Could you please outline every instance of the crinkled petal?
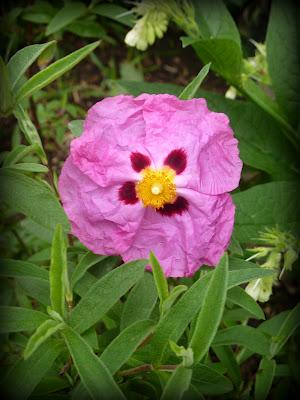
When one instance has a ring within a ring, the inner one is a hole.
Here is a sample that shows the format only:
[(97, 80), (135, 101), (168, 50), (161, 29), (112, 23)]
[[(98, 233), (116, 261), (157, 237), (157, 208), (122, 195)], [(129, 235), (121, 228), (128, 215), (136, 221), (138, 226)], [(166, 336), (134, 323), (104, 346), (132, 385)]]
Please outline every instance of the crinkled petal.
[(208, 194), (221, 194), (232, 190), (238, 186), (242, 165), (239, 154), (236, 140), (230, 127), (228, 118), (224, 114), (208, 111), (205, 99), (194, 99), (183, 101), (172, 95), (154, 95), (144, 94), (136, 98), (124, 95), (107, 98), (95, 104), (90, 110), (85, 122), (83, 135), (72, 142), (71, 147), (72, 161), (80, 170), (101, 186), (105, 187), (123, 180), (138, 180), (139, 176), (128, 161), (134, 152), (140, 153), (150, 158), (152, 166), (158, 168), (162, 167), (169, 154), (175, 150), (180, 150), (187, 154), (187, 164), (185, 169), (176, 179), (176, 184), (180, 187), (187, 187)]
[(185, 169), (177, 178), (176, 182), (178, 186), (190, 188), (206, 194), (219, 194), (229, 192), (238, 186), (242, 167), (242, 163), (239, 157), (238, 142), (233, 136), (233, 132), (229, 125), (229, 119), (225, 114), (212, 112), (208, 109), (204, 99), (179, 100), (177, 97), (165, 94), (156, 96), (144, 94), (137, 98), (144, 100), (143, 113), (145, 123), (146, 137), (144, 144), (158, 168), (162, 166), (163, 162), (170, 152), (180, 148), (187, 153), (187, 165)]
[(213, 266), (217, 264), (229, 243), (233, 228), (235, 207), (229, 194), (224, 194), (216, 196), (204, 195), (188, 189), (182, 189), (179, 194), (188, 201), (188, 210), (179, 215), (163, 216), (152, 209), (147, 208), (142, 222), (137, 232), (132, 246), (125, 252), (121, 253), (123, 259), (127, 261), (139, 258), (148, 258), (150, 250), (154, 251), (164, 270), (166, 276), (176, 277), (191, 276), (204, 264)]
[(147, 151), (142, 146), (145, 133), (144, 122), (142, 112), (143, 101), (139, 101), (131, 96), (120, 95), (118, 96), (107, 98), (95, 104), (89, 111), (85, 121), (83, 134), (78, 138), (72, 141), (71, 146), (71, 150), (72, 162), (84, 173), (100, 186), (105, 187), (126, 180), (137, 180), (139, 176), (133, 169), (131, 165), (130, 158), (132, 152), (138, 152), (147, 155)]
[(121, 183), (104, 188), (98, 185), (73, 164), (71, 157), (69, 157), (64, 164), (59, 181), (59, 191), (64, 209), (71, 223), (72, 230), (71, 231), (85, 246), (97, 254), (112, 255), (120, 254), (125, 251), (131, 246), (144, 214), (144, 209), (139, 201), (133, 205), (126, 205), (118, 199)]

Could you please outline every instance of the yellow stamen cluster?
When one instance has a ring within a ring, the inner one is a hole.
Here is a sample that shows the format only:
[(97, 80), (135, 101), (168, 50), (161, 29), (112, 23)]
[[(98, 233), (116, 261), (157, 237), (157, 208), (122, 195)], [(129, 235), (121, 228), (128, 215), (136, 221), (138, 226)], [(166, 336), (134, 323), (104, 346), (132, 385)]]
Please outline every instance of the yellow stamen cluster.
[(155, 170), (149, 167), (147, 167), (141, 172), (142, 178), (136, 185), (136, 189), (137, 197), (143, 202), (144, 206), (150, 206), (157, 209), (161, 208), (167, 203), (173, 203), (176, 198), (176, 187), (174, 183), (175, 173), (172, 169), (168, 167), (164, 167), (158, 170)]

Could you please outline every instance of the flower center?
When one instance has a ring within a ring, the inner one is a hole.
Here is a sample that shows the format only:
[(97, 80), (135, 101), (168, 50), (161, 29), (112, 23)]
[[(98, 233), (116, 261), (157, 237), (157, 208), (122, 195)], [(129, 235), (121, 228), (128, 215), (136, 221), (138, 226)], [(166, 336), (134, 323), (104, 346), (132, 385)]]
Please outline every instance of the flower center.
[(174, 202), (176, 198), (176, 187), (174, 183), (175, 173), (171, 168), (166, 166), (158, 170), (155, 170), (149, 167), (145, 168), (141, 173), (143, 178), (136, 184), (136, 193), (138, 198), (143, 202), (144, 206), (150, 206), (157, 209), (162, 208), (165, 204)]

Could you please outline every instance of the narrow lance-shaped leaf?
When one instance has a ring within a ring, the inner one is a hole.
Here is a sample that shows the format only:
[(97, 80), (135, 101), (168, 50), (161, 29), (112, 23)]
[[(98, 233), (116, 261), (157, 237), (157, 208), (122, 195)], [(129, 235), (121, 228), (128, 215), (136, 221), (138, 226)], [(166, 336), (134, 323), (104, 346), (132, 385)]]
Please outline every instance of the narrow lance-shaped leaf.
[(300, 303), (298, 303), (289, 313), (287, 316), (284, 320), (281, 326), (276, 335), (277, 336), (273, 336), (271, 344), (271, 355), (274, 356), (277, 354), (297, 328), (300, 324), (300, 317), (299, 319), (300, 311)]
[(190, 385), (192, 376), (192, 369), (187, 368), (181, 365), (180, 364), (172, 374), (167, 383), (162, 393), (161, 400), (180, 400), (188, 389)]
[(267, 358), (263, 357), (259, 365), (259, 369), (256, 376), (255, 387), (255, 397), (254, 395), (255, 400), (265, 400), (267, 397), (271, 388), (275, 372), (276, 367), (276, 363), (275, 360), (271, 360)]
[(64, 330), (63, 335), (79, 375), (85, 387), (88, 391), (93, 400), (97, 400), (104, 399), (102, 400), (119, 399), (125, 399), (125, 398), (109, 371), (99, 358), (95, 355), (90, 347), (79, 334), (69, 327)]
[(71, 277), (71, 286), (73, 289), (76, 284), (83, 276), (87, 270), (97, 263), (105, 259), (106, 257), (107, 256), (103, 256), (97, 255), (91, 252), (87, 252), (87, 253), (83, 255), (78, 264), (75, 268), (73, 273)]
[(55, 230), (52, 243), (50, 272), (49, 276), (50, 280), (50, 293), (51, 305), (54, 311), (58, 313), (63, 317), (65, 310), (65, 281), (64, 277), (66, 273), (67, 269), (66, 244), (65, 237), (63, 234), (62, 227), (59, 223)]
[(25, 157), (30, 154), (36, 151), (36, 144), (27, 146), (23, 145), (19, 145), (17, 146), (11, 151), (9, 153), (5, 158), (3, 163), (3, 167), (13, 165), (20, 161)]
[(150, 256), (149, 257), (152, 269), (153, 275), (157, 290), (159, 299), (160, 299), (160, 310), (162, 310), (162, 305), (164, 301), (168, 298), (169, 294), (168, 285), (167, 280), (161, 267), (153, 252), (150, 252)]
[(223, 313), (226, 297), (228, 277), (228, 256), (226, 252), (213, 273), (206, 291), (205, 296), (197, 321), (196, 325), (190, 344), (194, 352), (194, 358), (196, 363), (200, 361), (208, 351), (217, 331)]
[(19, 126), (21, 130), (24, 134), (26, 139), (31, 145), (36, 145), (37, 153), (40, 157), (43, 163), (47, 164), (47, 158), (45, 153), (43, 147), (40, 137), (37, 130), (35, 126), (32, 122), (27, 112), (23, 108), (20, 104), (17, 104), (14, 110), (14, 114), (18, 121)]
[(265, 334), (256, 329), (249, 326), (240, 325), (236, 325), (225, 329), (219, 330), (216, 335), (213, 342), (213, 346), (226, 345), (240, 345), (245, 347), (259, 354), (265, 355), (269, 355), (270, 342)]
[(85, 5), (81, 2), (69, 2), (62, 8), (58, 12), (51, 20), (48, 25), (46, 31), (47, 36), (59, 31), (86, 13), (86, 9)]
[(21, 395), (22, 400), (26, 400), (30, 395), (41, 380), (47, 373), (62, 350), (61, 344), (51, 340), (46, 343), (42, 344), (38, 352), (28, 359), (26, 360), (21, 359), (9, 372), (1, 385), (1, 393), (5, 399), (20, 399)]
[(106, 313), (117, 301), (123, 295), (143, 276), (145, 266), (147, 265), (147, 261), (143, 260), (138, 260), (123, 265), (108, 273), (101, 279), (95, 282), (90, 288), (86, 294), (71, 312), (69, 321), (72, 327), (76, 328), (77, 332), (83, 332), (88, 329), (102, 318)]
[(116, 373), (122, 366), (128, 360), (138, 347), (146, 338), (153, 330), (153, 322), (149, 320), (144, 320), (142, 321), (138, 321), (132, 324), (125, 329), (109, 344), (101, 355), (100, 360), (105, 364), (112, 375)]
[(3, 168), (8, 168), (19, 171), (41, 173), (46, 173), (48, 172), (48, 168), (46, 166), (36, 163), (21, 163), (12, 165)]
[(0, 329), (0, 333), (16, 332), (27, 331), (35, 329), (49, 318), (47, 315), (41, 312), (22, 307), (4, 306), (0, 306), (0, 322), (1, 320)]
[(263, 311), (253, 298), (246, 293), (245, 290), (238, 286), (236, 286), (228, 291), (227, 298), (233, 303), (238, 305), (248, 311), (259, 319), (265, 319), (265, 317)]
[(9, 75), (12, 87), (12, 89), (17, 86), (19, 81), (22, 76), (26, 71), (38, 58), (43, 53), (50, 48), (54, 47), (57, 41), (52, 41), (42, 44), (36, 44), (25, 47), (15, 53), (10, 59), (7, 65)]
[(14, 102), (11, 90), (11, 85), (7, 68), (1, 56), (0, 59), (0, 116), (5, 116), (9, 115), (12, 111)]
[[(151, 342), (143, 352), (147, 352), (146, 357), (154, 363), (160, 363), (163, 359), (170, 340), (177, 342), (190, 322), (195, 317), (201, 306), (204, 298), (205, 291), (211, 276), (211, 271), (208, 274), (194, 283), (182, 296), (172, 308), (172, 312), (167, 313), (158, 324)], [(252, 268), (241, 269), (237, 269), (233, 271), (229, 271), (228, 284), (228, 289), (246, 282), (253, 279), (273, 274), (273, 271), (269, 269), (250, 267)]]
[(272, 82), (272, 86), (276, 95), (276, 99), (292, 124), (296, 126), (299, 121), (300, 91), (299, 51), (300, 40), (299, 33), (299, 10), (297, 2), (290, 0), (282, 2), (278, 0), (272, 2), (272, 4), (266, 38), (266, 52), (268, 65), (268, 69)]
[(19, 172), (6, 169), (0, 169), (0, 187), (1, 185), (0, 200), (7, 204), (12, 211), (24, 214), (37, 224), (50, 230), (54, 229), (57, 223), (61, 223), (66, 231), (69, 229), (69, 224), (63, 209), (53, 192), (43, 183), (26, 176)]
[(242, 381), (240, 369), (232, 349), (228, 346), (215, 346), (217, 347), (213, 347), (213, 350), (224, 367), (226, 368), (228, 376), (230, 377), (235, 386), (235, 387), (239, 387)]
[(211, 396), (221, 395), (229, 392), (233, 390), (233, 386), (230, 380), (219, 372), (213, 368), (209, 366), (204, 364), (198, 363), (193, 368), (192, 384), (199, 390), (201, 394)]
[(149, 318), (154, 307), (157, 301), (157, 292), (153, 276), (150, 272), (145, 272), (142, 277), (131, 290), (123, 307), (123, 311), (121, 316), (120, 329), (122, 330), (137, 321), (147, 319)]
[(53, 63), (41, 71), (36, 74), (27, 81), (18, 91), (17, 96), (18, 101), (24, 98), (32, 95), (39, 90), (46, 86), (71, 69), (90, 53), (99, 45), (100, 41), (98, 41), (83, 47)]
[(168, 298), (163, 302), (162, 307), (162, 314), (164, 314), (168, 312), (171, 308), (172, 306), (181, 294), (185, 292), (188, 288), (187, 286), (183, 285), (180, 285), (176, 286), (172, 289)]
[(195, 97), (197, 91), (200, 87), (203, 81), (207, 75), (209, 71), (211, 63), (208, 63), (202, 68), (198, 74), (185, 88), (181, 93), (179, 96), (180, 99), (185, 100), (191, 99)]
[(36, 331), (29, 339), (27, 343), (26, 347), (24, 351), (24, 359), (26, 359), (30, 357), (40, 346), (43, 343), (56, 332), (60, 329), (62, 329), (65, 325), (64, 323), (60, 322), (50, 319), (48, 319), (38, 327)]

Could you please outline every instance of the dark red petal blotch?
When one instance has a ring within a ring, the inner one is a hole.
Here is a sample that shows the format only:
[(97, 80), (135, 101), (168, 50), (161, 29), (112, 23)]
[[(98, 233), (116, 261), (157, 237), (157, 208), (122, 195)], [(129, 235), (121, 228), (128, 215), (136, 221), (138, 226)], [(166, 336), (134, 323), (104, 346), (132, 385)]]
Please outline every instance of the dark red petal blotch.
[(177, 214), (181, 215), (184, 212), (188, 210), (188, 201), (184, 198), (182, 196), (178, 196), (175, 201), (174, 203), (169, 203), (165, 204), (162, 208), (158, 209), (157, 208), (157, 212), (164, 216), (171, 216)]
[(135, 182), (129, 181), (127, 182), (125, 182), (119, 189), (119, 199), (125, 203), (126, 204), (134, 204), (138, 202), (138, 199), (136, 193), (135, 186)]
[(130, 156), (132, 168), (137, 172), (140, 172), (145, 168), (151, 165), (151, 161), (149, 157), (138, 152), (132, 152)]
[(187, 164), (187, 158), (186, 153), (184, 149), (174, 149), (176, 150), (171, 151), (164, 161), (164, 165), (166, 165), (172, 168), (178, 174), (182, 173), (185, 169)]

